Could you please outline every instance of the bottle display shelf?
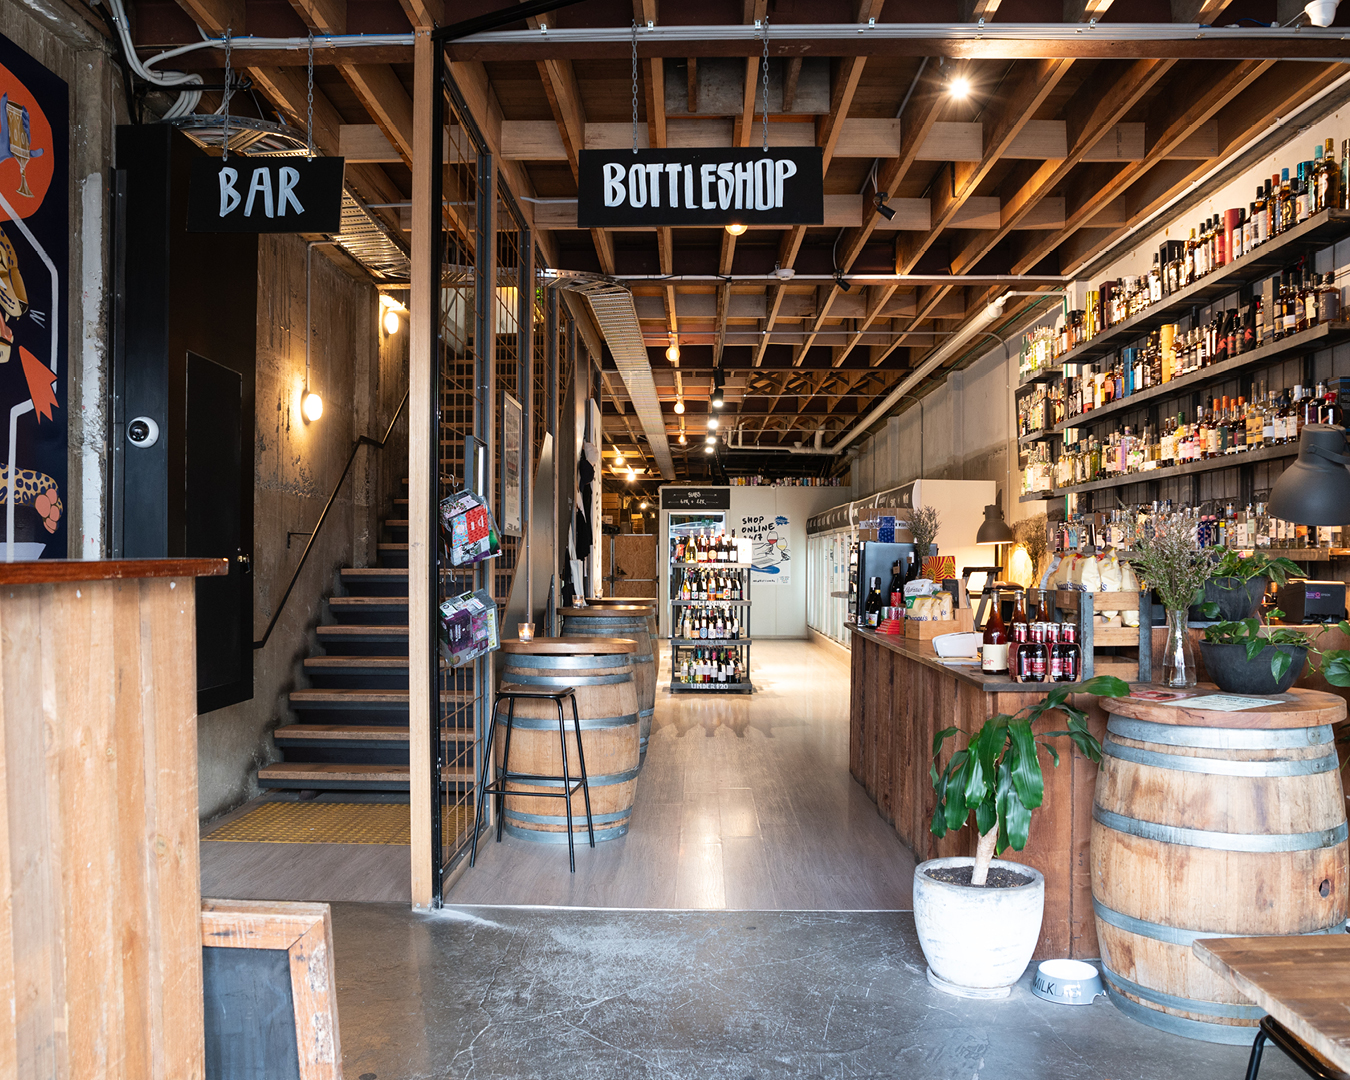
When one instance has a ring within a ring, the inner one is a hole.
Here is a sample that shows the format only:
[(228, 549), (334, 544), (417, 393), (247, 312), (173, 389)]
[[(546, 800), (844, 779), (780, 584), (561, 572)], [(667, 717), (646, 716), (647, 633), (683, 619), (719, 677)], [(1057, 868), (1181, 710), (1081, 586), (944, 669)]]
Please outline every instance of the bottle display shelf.
[(675, 600), (671, 601), (671, 607), (696, 606), (714, 604), (729, 606), (741, 606), (746, 607), (750, 606), (750, 600), (731, 600), (712, 599), (708, 600)]
[(750, 644), (754, 640), (748, 637), (736, 638), (686, 638), (671, 636), (670, 641), (677, 647), (726, 647)]
[(692, 683), (672, 682), (669, 689), (673, 693), (751, 693), (755, 690), (751, 681), (730, 683)]

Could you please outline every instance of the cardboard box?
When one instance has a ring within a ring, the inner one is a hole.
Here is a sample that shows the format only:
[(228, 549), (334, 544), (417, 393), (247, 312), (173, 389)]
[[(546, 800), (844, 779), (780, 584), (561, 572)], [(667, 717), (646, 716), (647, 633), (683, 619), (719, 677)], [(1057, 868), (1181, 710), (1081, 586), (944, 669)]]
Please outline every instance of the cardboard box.
[(941, 634), (972, 631), (974, 627), (973, 618), (974, 614), (972, 608), (957, 608), (954, 612), (955, 618), (951, 620), (918, 620), (911, 618), (905, 619), (905, 638), (914, 640), (928, 641)]

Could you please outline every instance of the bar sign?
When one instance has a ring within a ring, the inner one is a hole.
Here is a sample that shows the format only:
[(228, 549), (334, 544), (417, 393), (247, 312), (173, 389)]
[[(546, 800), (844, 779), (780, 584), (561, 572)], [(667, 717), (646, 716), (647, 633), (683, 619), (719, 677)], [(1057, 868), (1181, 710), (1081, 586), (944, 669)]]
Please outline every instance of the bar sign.
[(233, 154), (228, 160), (215, 157), (194, 160), (189, 192), (188, 232), (291, 233), (340, 233), (344, 159), (327, 157), (247, 157)]

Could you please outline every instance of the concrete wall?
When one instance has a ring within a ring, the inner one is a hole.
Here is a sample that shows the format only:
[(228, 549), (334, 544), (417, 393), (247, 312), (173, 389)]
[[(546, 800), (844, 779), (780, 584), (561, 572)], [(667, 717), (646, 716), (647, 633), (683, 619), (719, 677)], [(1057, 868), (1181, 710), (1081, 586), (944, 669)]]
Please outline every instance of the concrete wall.
[(0, 33), (68, 83), (70, 139), (70, 243), (67, 303), (70, 365), (61, 397), (66, 408), (69, 437), (67, 490), (63, 493), (68, 526), (68, 558), (99, 558), (103, 556), (107, 417), (107, 290), (104, 279), (109, 261), (108, 195), (112, 164), (112, 133), (114, 125), (127, 120), (122, 81), (114, 53), (95, 16), (58, 0), (22, 3), (0, 0)]
[[(392, 337), (380, 329), (377, 293), (370, 281), (333, 262), (320, 247), (313, 252), (311, 385), (325, 400), (321, 420), (307, 425), (298, 411), (304, 383), (305, 244), (294, 236), (275, 236), (261, 239), (259, 261), (255, 523), (255, 636), (259, 637), (276, 609), (313, 528), (359, 434), (382, 436), (407, 385), (407, 323)], [(303, 683), (302, 662), (314, 646), (314, 626), (327, 618), (322, 598), (335, 590), (339, 568), (375, 564), (380, 519), (391, 516), (392, 500), (401, 495), (407, 453), (405, 413), (385, 450), (362, 448), (267, 646), (257, 652), (253, 699), (199, 717), (199, 811), (205, 820), (257, 794), (255, 769), (280, 757), (269, 732), (290, 719), (286, 696)]]

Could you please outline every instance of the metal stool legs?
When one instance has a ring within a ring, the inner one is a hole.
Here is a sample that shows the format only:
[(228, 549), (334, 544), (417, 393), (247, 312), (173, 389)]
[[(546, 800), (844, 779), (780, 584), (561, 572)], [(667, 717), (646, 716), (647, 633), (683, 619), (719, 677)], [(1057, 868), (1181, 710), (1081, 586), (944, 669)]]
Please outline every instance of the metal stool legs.
[[(478, 839), (488, 795), (494, 795), (497, 811), (497, 842), (501, 840), (504, 823), (506, 787), (509, 782), (542, 783), (562, 783), (561, 792), (524, 792), (529, 797), (559, 797), (564, 800), (570, 871), (575, 873), (572, 797), (579, 788), (584, 796), (589, 845), (595, 847), (593, 820), (577, 704), (572, 688), (553, 691), (503, 690), (494, 702), (483, 750), (484, 757), (474, 820), (470, 867), (475, 864)], [(517, 698), (552, 700), (557, 708), (562, 768), (562, 776), (547, 776), (510, 771), (509, 758), (514, 727), (514, 707)], [(580, 779), (573, 782), (570, 773), (566, 740), (566, 721), (562, 701), (563, 696), (571, 699), (574, 732), (576, 736)], [(488, 782), (494, 768), (493, 743), (498, 722), (498, 710), (503, 700), (508, 702), (502, 767), (496, 773), (497, 779)]]

